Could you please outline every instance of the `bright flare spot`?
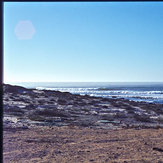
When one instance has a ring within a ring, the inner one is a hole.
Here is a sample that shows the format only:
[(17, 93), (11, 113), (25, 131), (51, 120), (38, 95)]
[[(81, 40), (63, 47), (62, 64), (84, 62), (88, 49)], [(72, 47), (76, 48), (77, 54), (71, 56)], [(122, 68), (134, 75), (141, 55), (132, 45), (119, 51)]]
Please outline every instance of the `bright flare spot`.
[(19, 21), (14, 31), (18, 38), (18, 39), (22, 39), (26, 40), (27, 39), (31, 39), (35, 32), (35, 28), (34, 27), (30, 21)]

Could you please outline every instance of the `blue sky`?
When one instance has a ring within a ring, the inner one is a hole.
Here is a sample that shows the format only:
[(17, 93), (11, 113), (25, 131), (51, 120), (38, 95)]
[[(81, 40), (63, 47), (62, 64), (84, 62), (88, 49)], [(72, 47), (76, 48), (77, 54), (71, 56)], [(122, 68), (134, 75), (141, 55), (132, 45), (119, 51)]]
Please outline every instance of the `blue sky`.
[[(163, 2), (4, 2), (4, 82), (91, 82), (163, 82)], [(35, 31), (31, 39), (21, 39), (17, 37), (15, 30), (19, 21), (27, 21), (32, 23)]]

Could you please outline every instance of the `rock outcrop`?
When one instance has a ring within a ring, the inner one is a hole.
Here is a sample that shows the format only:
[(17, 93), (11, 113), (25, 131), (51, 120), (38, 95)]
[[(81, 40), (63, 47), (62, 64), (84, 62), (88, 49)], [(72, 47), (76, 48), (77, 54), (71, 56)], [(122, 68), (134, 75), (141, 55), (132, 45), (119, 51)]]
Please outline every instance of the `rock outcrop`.
[[(65, 125), (74, 125), (87, 127), (112, 129), (116, 128), (129, 127), (143, 128), (148, 127), (163, 127), (163, 104), (155, 104), (143, 102), (138, 102), (130, 101), (123, 99), (95, 97), (90, 96), (86, 95), (84, 96), (68, 93), (70, 92), (64, 92), (45, 90), (27, 89), (23, 87), (18, 86), (14, 86), (7, 84), (3, 84), (3, 99), (4, 123), (4, 127), (21, 127), (26, 126), (31, 127), (39, 125), (56, 125), (60, 126)], [(16, 121), (12, 120), (16, 118)]]

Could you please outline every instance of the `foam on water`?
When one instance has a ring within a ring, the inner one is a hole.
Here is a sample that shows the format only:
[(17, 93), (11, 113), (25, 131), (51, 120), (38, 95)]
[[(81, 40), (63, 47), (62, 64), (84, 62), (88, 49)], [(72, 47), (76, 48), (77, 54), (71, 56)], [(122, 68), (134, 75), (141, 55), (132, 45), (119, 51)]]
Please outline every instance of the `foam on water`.
[(23, 87), (30, 88), (35, 88), (38, 90), (52, 90), (64, 92), (69, 92), (74, 94), (87, 95), (85, 94), (92, 96), (108, 98), (123, 98), (136, 101), (142, 101), (158, 103), (163, 103), (163, 83), (126, 83), (114, 83), (104, 82), (98, 83), (92, 82), (94, 83), (89, 82), (85, 82), (81, 83), (81, 82), (74, 83), (68, 82), (63, 83), (65, 82), (58, 83), (53, 82), (51, 83), (16, 83), (16, 85), (25, 86)]
[(119, 98), (123, 98), (136, 101), (142, 101), (158, 103), (163, 103), (163, 91), (140, 91), (122, 90), (106, 90), (95, 88), (50, 88), (40, 87), (36, 87), (36, 89), (41, 90), (52, 90), (64, 92), (69, 92), (74, 94), (87, 95), (85, 94), (92, 96), (108, 98), (112, 98), (113, 96)]

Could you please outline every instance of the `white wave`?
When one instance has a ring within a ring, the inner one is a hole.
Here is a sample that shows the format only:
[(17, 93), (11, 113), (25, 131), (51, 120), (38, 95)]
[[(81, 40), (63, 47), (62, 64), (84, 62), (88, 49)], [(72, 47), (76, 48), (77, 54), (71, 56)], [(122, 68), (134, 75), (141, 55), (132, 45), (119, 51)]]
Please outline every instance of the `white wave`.
[(58, 87), (54, 88), (42, 87), (36, 87), (36, 89), (41, 90), (51, 90), (63, 92), (69, 92), (74, 94), (87, 95), (85, 94), (92, 96), (108, 98), (112, 98), (113, 96), (119, 98), (124, 98), (138, 100), (152, 101), (157, 100), (163, 101), (163, 91), (141, 91), (123, 90), (100, 90), (96, 87), (93, 88), (89, 87), (91, 88), (86, 87), (88, 88), (82, 87), (84, 88), (74, 87), (70, 87), (72, 88), (66, 87)]
[(45, 90), (45, 88), (43, 87), (36, 87), (37, 90)]

